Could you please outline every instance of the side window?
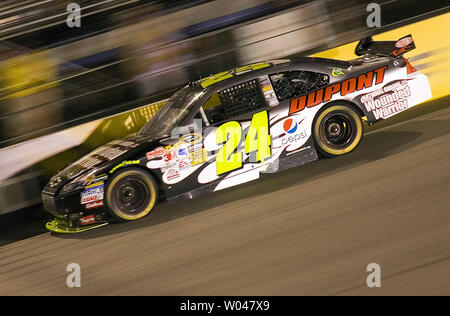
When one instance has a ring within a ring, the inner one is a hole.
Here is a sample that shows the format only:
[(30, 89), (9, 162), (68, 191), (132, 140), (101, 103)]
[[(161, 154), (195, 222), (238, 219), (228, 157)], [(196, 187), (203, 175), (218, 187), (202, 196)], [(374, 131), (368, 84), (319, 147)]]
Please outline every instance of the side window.
[[(257, 79), (254, 79), (219, 91), (213, 94), (203, 105), (203, 111), (209, 123), (213, 125), (229, 120), (234, 119), (242, 115), (255, 112), (259, 110), (267, 107), (265, 98), (261, 89), (261, 87)], [(200, 118), (200, 112), (195, 118)]]
[(324, 74), (307, 71), (291, 71), (287, 72), (279, 73), (270, 75), (270, 79), (274, 88), (276, 94), (280, 102), (289, 99), (303, 95), (309, 92), (320, 88), (327, 85), (329, 82), (329, 76)]

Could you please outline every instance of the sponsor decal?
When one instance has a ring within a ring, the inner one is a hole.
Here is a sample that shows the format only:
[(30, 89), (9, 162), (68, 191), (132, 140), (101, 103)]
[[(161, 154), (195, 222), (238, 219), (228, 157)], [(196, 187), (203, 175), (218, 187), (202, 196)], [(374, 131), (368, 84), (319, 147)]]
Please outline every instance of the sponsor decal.
[(396, 42), (395, 47), (400, 48), (406, 47), (406, 46), (410, 45), (413, 41), (412, 37), (411, 36), (407, 36), (407, 37), (402, 38)]
[(202, 140), (202, 135), (198, 134), (188, 134), (190, 135), (185, 135), (181, 137), (180, 138), (180, 142), (183, 144), (187, 144), (189, 145), (201, 142)]
[(384, 80), (384, 76), (387, 66), (382, 67), (354, 77), (350, 78), (338, 83), (333, 84), (321, 89), (311, 92), (308, 94), (292, 99), (290, 105), (289, 114), (293, 114), (302, 111), (307, 107), (309, 108), (314, 107), (331, 100), (335, 94), (339, 93), (342, 96), (370, 87), (374, 84), (381, 84)]
[(164, 153), (168, 153), (172, 152), (172, 151), (176, 145), (175, 143), (175, 145), (171, 146), (173, 145), (169, 145), (165, 147), (164, 148)]
[(109, 173), (113, 173), (114, 172), (118, 169), (125, 166), (135, 164), (140, 164), (140, 160), (134, 160), (130, 161), (124, 161), (117, 165), (109, 171)]
[[(90, 215), (88, 216), (82, 217), (80, 220), (80, 225), (83, 226), (94, 224), (96, 221), (95, 217), (94, 215)], [(87, 209), (87, 206), (86, 207)]]
[(261, 86), (262, 91), (266, 100), (270, 107), (273, 107), (278, 105), (279, 103), (269, 77), (267, 75), (265, 76), (259, 77), (259, 82)]
[(167, 180), (171, 181), (172, 180), (178, 178), (180, 175), (179, 171), (176, 169), (169, 169), (167, 172)]
[(163, 155), (163, 158), (164, 162), (169, 163), (176, 160), (177, 159), (177, 155), (175, 151), (173, 150), (169, 152), (168, 152)]
[(409, 108), (408, 99), (411, 95), (411, 91), (409, 85), (404, 81), (400, 82), (396, 82), (388, 85), (378, 90), (365, 95), (361, 97), (361, 101), (365, 106), (367, 111), (372, 112), (376, 120), (387, 118), (405, 110)]
[(178, 167), (178, 168), (180, 171), (188, 169), (191, 167), (189, 160), (182, 160), (177, 163)]
[(92, 183), (95, 178), (95, 175), (93, 174), (89, 174), (85, 179), (85, 185), (88, 185)]
[(298, 126), (303, 122), (303, 118), (300, 122), (296, 122), (293, 118), (289, 118), (285, 120), (283, 124), (283, 128), (286, 133), (284, 136), (282, 134), (281, 140), (282, 146), (285, 147), (291, 148), (291, 144), (292, 145), (294, 145), (292, 147), (297, 147), (296, 143), (303, 140), (307, 138), (307, 132), (304, 130), (299, 130)]
[(103, 200), (104, 194), (104, 184), (102, 183), (96, 183), (99, 185), (93, 186), (92, 186), (81, 193), (81, 204), (86, 204)]
[(85, 189), (89, 189), (102, 186), (104, 185), (104, 182), (102, 181), (100, 182), (98, 182), (85, 186)]
[(289, 118), (284, 122), (283, 127), (286, 133), (291, 134), (296, 132), (298, 127), (297, 122), (292, 119), (293, 118)]
[(147, 160), (151, 160), (158, 157), (162, 157), (164, 153), (164, 148), (162, 147), (157, 147), (157, 148), (150, 152), (146, 153), (146, 156)]
[(182, 149), (178, 149), (177, 152), (177, 156), (181, 158), (184, 157), (188, 157), (189, 155), (189, 150), (186, 148), (180, 148)]
[[(190, 163), (191, 155), (191, 148), (193, 152), (196, 145), (202, 148), (201, 136), (196, 134), (195, 134), (185, 136), (182, 140), (185, 142), (178, 142), (172, 145), (169, 145), (163, 148), (158, 148), (156, 153), (151, 152), (150, 158), (156, 155), (161, 155), (161, 160), (159, 161), (153, 160), (154, 163), (158, 162), (153, 169), (159, 168), (163, 174), (164, 173), (171, 169), (184, 170), (191, 167)], [(147, 167), (152, 168), (147, 165)]]
[(101, 207), (104, 205), (103, 200), (99, 201), (98, 201), (91, 203), (86, 204), (86, 209), (92, 209), (96, 208)]
[(270, 94), (273, 90), (273, 88), (271, 84), (271, 83), (266, 83), (262, 85), (261, 84), (262, 92), (264, 93), (269, 92)]
[(97, 193), (99, 194), (90, 195), (86, 195), (81, 198), (81, 204), (88, 204), (94, 202), (95, 202), (103, 200), (103, 193)]
[(332, 71), (332, 75), (335, 77), (337, 77), (341, 75), (344, 75), (344, 71), (343, 73), (342, 68), (333, 68)]
[(207, 153), (206, 149), (202, 148), (202, 149), (195, 151), (190, 154), (191, 166), (193, 166), (206, 162), (208, 157), (208, 153)]
[(292, 135), (289, 135), (283, 138), (282, 141), (282, 145), (285, 146), (289, 144), (296, 143), (296, 142), (304, 139), (307, 138), (307, 134), (304, 130), (300, 132)]

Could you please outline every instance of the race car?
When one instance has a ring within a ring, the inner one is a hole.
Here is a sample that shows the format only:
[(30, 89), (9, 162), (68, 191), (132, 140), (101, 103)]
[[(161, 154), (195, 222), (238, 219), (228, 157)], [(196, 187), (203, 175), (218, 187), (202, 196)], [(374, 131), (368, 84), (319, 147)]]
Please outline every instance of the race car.
[(409, 35), (395, 41), (374, 41), (369, 37), (360, 41), (355, 52), (360, 57), (349, 61), (305, 57), (257, 63), (222, 72), (189, 84), (174, 94), (138, 133), (106, 144), (72, 164), (51, 178), (42, 193), (42, 200), (47, 211), (55, 215), (55, 219), (45, 225), (49, 230), (61, 233), (75, 233), (105, 225), (113, 221), (133, 221), (146, 217), (160, 200), (172, 201), (182, 198), (192, 198), (202, 193), (213, 192), (258, 179), (262, 174), (289, 169), (317, 160), (319, 156), (332, 157), (347, 154), (357, 147), (363, 137), (363, 121), (371, 124), (395, 115), (431, 98), (431, 93), (427, 77), (416, 70), (402, 55), (415, 48), (413, 38)]

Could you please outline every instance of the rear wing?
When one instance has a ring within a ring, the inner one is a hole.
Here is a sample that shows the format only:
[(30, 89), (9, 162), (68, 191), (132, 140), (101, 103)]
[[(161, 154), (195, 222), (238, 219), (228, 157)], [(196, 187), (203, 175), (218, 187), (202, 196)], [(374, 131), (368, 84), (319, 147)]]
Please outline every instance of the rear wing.
[(367, 37), (361, 40), (358, 44), (355, 50), (355, 54), (359, 56), (367, 54), (375, 55), (380, 56), (392, 56), (396, 57), (412, 50), (416, 48), (411, 34), (403, 37), (396, 41), (373, 41), (372, 37)]

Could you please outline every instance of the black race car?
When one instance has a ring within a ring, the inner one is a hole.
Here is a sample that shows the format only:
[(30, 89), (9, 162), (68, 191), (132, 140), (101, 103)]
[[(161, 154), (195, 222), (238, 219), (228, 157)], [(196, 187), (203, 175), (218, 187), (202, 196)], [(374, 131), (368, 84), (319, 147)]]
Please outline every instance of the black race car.
[(159, 200), (166, 199), (191, 198), (203, 192), (212, 192), (257, 179), (262, 172), (274, 172), (298, 166), (318, 159), (318, 153), (330, 157), (349, 153), (359, 144), (363, 134), (362, 119), (372, 123), (388, 118), (430, 98), (431, 94), (427, 77), (416, 71), (401, 54), (416, 48), (410, 35), (397, 41), (389, 42), (373, 42), (370, 38), (362, 39), (355, 52), (363, 57), (348, 61), (307, 57), (258, 63), (223, 72), (190, 84), (175, 93), (159, 111), (137, 134), (108, 143), (72, 164), (52, 178), (41, 194), (46, 210), (57, 217), (46, 225), (52, 231), (67, 233), (78, 232), (107, 224), (111, 221), (133, 221), (148, 215)]

